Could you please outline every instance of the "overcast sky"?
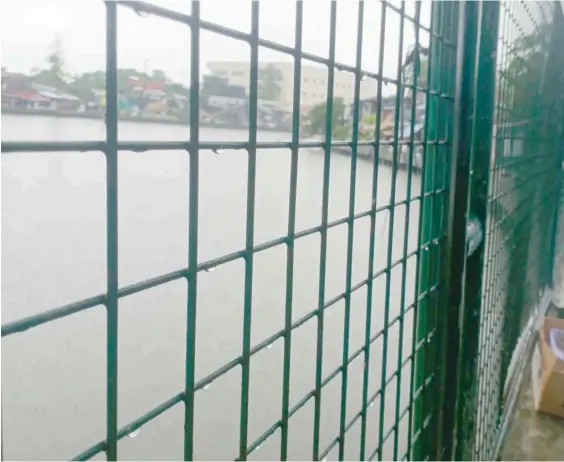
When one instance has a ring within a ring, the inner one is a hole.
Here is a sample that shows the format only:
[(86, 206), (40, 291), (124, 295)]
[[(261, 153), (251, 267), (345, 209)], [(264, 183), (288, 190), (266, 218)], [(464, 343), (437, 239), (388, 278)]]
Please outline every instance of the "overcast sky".
[[(32, 68), (45, 66), (45, 58), (58, 34), (62, 40), (67, 72), (74, 73), (103, 69), (105, 64), (105, 6), (101, 0), (15, 0), (2, 2), (0, 19), (2, 64), (11, 71), (29, 72)], [(118, 7), (118, 66), (152, 70), (161, 68), (173, 79), (189, 85), (190, 80), (190, 31), (188, 26), (155, 17), (142, 17), (127, 8)], [(288, 45), (294, 44), (295, 2), (290, 0), (260, 0), (260, 36)], [(303, 50), (328, 57), (330, 0), (304, 0)], [(251, 17), (251, 0), (201, 0), (202, 19), (250, 33)], [(354, 65), (357, 33), (358, 4), (356, 0), (338, 0), (337, 5), (337, 28), (336, 57), (338, 62)], [(247, 44), (202, 30), (201, 37), (202, 71), (206, 61), (221, 60), (249, 60), (251, 56)], [(377, 72), (381, 14), (381, 4), (379, 0), (365, 0), (362, 69)], [(385, 60), (384, 74), (395, 79), (398, 58), (400, 21), (398, 13), (388, 9), (386, 20)], [(151, 3), (190, 14), (191, 2), (184, 0), (155, 0)], [(415, 43), (415, 32), (412, 22), (405, 20), (403, 53)], [(259, 61), (291, 60), (288, 55), (260, 48)], [(424, 1), (422, 12), (422, 23), (428, 25), (430, 20), (430, 4)], [(413, 16), (415, 12), (415, 2), (407, 1), (406, 12)], [(427, 32), (421, 31), (420, 42), (426, 46), (429, 40)]]

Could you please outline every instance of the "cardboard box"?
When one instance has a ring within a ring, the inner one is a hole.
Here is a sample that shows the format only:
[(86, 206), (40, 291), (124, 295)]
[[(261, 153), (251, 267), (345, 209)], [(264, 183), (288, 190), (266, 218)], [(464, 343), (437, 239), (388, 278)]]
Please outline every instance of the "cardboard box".
[(549, 333), (551, 328), (555, 327), (560, 329), (564, 329), (564, 319), (552, 317), (545, 317), (541, 326), (539, 334), (539, 339), (534, 351), (532, 361), (532, 382), (535, 410), (564, 418), (564, 361), (558, 358), (549, 345)]

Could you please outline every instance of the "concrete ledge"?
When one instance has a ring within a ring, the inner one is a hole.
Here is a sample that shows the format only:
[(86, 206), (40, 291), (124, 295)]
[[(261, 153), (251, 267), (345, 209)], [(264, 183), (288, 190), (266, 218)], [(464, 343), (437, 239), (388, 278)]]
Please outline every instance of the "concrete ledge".
[[(500, 433), (501, 436), (497, 453), (502, 460), (562, 460), (564, 453), (564, 420), (537, 412), (534, 410), (533, 395), (531, 384), (531, 363), (532, 351), (538, 336), (538, 330), (545, 315), (552, 314), (553, 308), (551, 303), (552, 291), (547, 289), (541, 301), (536, 315), (529, 322), (514, 354), (514, 358), (518, 357), (518, 353), (525, 355), (525, 359), (517, 372), (512, 371), (513, 381), (518, 383), (515, 387), (506, 387), (505, 391), (507, 394), (509, 388), (513, 388), (512, 396), (506, 396), (507, 404), (506, 419)], [(509, 367), (515, 369), (516, 364)], [(516, 350), (523, 348), (520, 352)]]
[(534, 411), (530, 372), (530, 364), (528, 363), (529, 368), (526, 372), (517, 401), (514, 416), (510, 424), (508, 434), (501, 455), (502, 460), (539, 460), (554, 461), (561, 460), (564, 456), (564, 420)]

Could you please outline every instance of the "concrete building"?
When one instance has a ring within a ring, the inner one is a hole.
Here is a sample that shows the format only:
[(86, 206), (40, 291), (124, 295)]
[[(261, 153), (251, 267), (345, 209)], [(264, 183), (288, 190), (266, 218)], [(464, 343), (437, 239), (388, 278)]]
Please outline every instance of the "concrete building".
[[(302, 61), (301, 80), (301, 110), (307, 110), (316, 105), (326, 101), (328, 70), (325, 66), (305, 65)], [(230, 85), (239, 85), (244, 87), (248, 94), (250, 79), (250, 66), (248, 62), (238, 61), (224, 61), (220, 62), (208, 62), (207, 67), (214, 75), (221, 76), (227, 79)], [(279, 83), (280, 93), (277, 101), (283, 110), (291, 110), (293, 101), (294, 63), (290, 62), (264, 62), (260, 64), (259, 73), (260, 79), (260, 71), (268, 66), (273, 66), (280, 72), (281, 78)], [(334, 98), (342, 98), (346, 104), (352, 103), (354, 95), (354, 75), (349, 72), (335, 71)], [(361, 98), (367, 98), (376, 96), (377, 90), (377, 82), (373, 79), (367, 79), (361, 82)]]

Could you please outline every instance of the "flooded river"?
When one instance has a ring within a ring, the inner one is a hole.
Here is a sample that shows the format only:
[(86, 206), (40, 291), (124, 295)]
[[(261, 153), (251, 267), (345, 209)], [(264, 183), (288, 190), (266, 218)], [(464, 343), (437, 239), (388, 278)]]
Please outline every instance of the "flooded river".
[[(8, 322), (104, 292), (106, 263), (105, 160), (101, 153), (6, 154), (2, 156), (2, 323)], [(104, 307), (99, 307), (2, 339), (2, 403), (4, 459), (69, 459), (105, 437), (106, 343)], [(185, 151), (157, 151), (146, 153), (119, 152), (119, 287), (188, 266), (189, 157)], [(126, 424), (184, 389), (187, 288), (183, 279), (119, 300), (119, 426)], [(207, 150), (200, 153), (199, 228), (199, 258), (201, 262), (245, 248), (247, 158), (246, 151), (227, 150), (217, 154)], [(200, 379), (241, 354), (243, 322), (244, 262), (240, 259), (198, 276), (196, 379)], [(234, 459), (238, 454), (241, 371), (237, 367), (196, 395), (195, 458), (207, 460)], [(290, 150), (280, 149), (257, 152), (255, 244), (287, 234), (290, 164)], [(286, 247), (280, 246), (255, 254), (252, 309), (252, 342), (253, 346), (284, 327), (286, 279)], [(282, 416), (283, 339), (252, 357), (249, 414), (249, 444)], [(184, 408), (181, 403), (119, 443), (118, 449), (121, 460), (182, 460)], [(98, 140), (104, 138), (104, 123), (94, 120), (2, 115), (2, 140)], [(293, 319), (298, 319), (317, 307), (319, 277), (320, 235), (315, 233), (296, 241), (293, 304)], [(320, 150), (300, 150), (296, 231), (321, 224), (323, 154)], [(290, 401), (291, 407), (314, 388), (317, 321), (315, 317), (293, 332)], [(370, 217), (355, 221), (352, 271), (353, 285), (367, 278), (370, 238), (376, 241), (375, 272), (386, 265), (389, 224), (388, 212), (378, 213), (376, 234), (370, 236)], [(331, 228), (328, 235), (326, 301), (345, 291), (347, 224)], [(355, 213), (369, 210), (374, 199), (379, 206), (390, 202), (391, 167), (380, 165), (377, 198), (372, 197), (372, 162), (359, 159), (355, 197)], [(344, 299), (326, 310), (322, 375), (326, 377), (342, 363)], [(331, 222), (348, 216), (350, 157), (334, 154), (331, 159), (329, 218)], [(312, 459), (313, 399), (290, 419), (289, 459)], [(337, 375), (322, 391), (320, 448), (324, 449), (338, 434), (342, 379)], [(121, 122), (119, 129), (120, 140), (187, 140), (188, 127)], [(350, 355), (364, 344), (367, 290), (365, 285), (351, 296)], [(387, 378), (397, 369), (399, 343), (403, 342), (403, 359), (410, 355), (412, 342), (412, 311), (405, 317), (403, 339), (396, 322), (389, 332)], [(403, 369), (400, 388), (395, 377), (385, 390), (385, 433), (395, 422), (396, 389), (400, 391), (402, 411), (409, 402), (410, 362)], [(364, 359), (362, 354), (348, 366), (347, 423), (361, 408)], [(386, 274), (373, 281), (372, 336), (384, 326)], [(380, 389), (383, 345), (381, 336), (371, 347), (368, 396)], [(396, 207), (393, 234), (392, 263), (403, 255), (406, 209), (403, 205)], [(403, 265), (399, 264), (391, 272), (390, 320), (399, 314)], [(201, 128), (202, 141), (243, 140), (249, 135), (244, 131)], [(367, 450), (369, 455), (378, 445), (379, 401), (368, 411)], [(257, 460), (279, 460), (279, 430), (250, 457)], [(360, 447), (360, 420), (347, 432), (345, 458), (358, 460)], [(416, 248), (419, 205), (417, 200), (411, 205), (407, 252)], [(406, 307), (414, 300), (415, 256), (406, 264)], [(396, 203), (406, 198), (408, 175), (403, 169), (397, 175)], [(406, 452), (407, 415), (399, 424), (399, 456)], [(258, 133), (261, 141), (290, 140), (290, 134)], [(420, 175), (412, 174), (412, 197), (420, 194)], [(384, 445), (384, 458), (392, 458), (393, 437)], [(336, 449), (329, 454), (329, 460), (337, 458)]]

